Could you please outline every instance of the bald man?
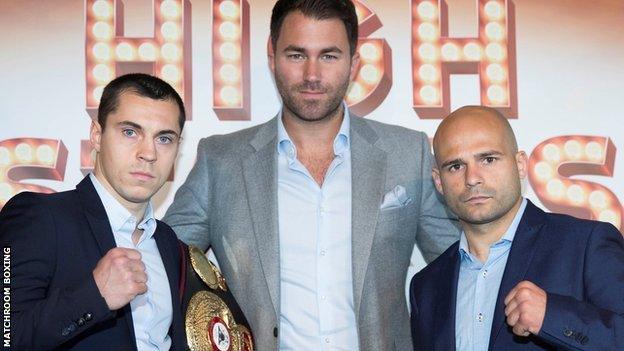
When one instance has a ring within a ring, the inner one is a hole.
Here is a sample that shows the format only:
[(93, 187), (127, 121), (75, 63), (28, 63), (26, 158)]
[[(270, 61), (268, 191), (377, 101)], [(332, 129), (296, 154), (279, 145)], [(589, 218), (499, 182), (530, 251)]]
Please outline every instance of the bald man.
[(521, 196), (521, 182), (527, 174), (527, 155), (518, 149), (514, 134), (507, 120), (494, 109), (477, 106), (467, 106), (457, 110), (442, 121), (434, 137), (435, 166), (432, 173), (436, 188), (444, 197), (449, 207), (459, 218), (462, 229), (461, 239), (413, 278), (410, 288), (412, 336), (415, 350), (624, 350), (624, 240), (615, 227), (606, 223), (579, 219), (564, 215), (546, 213)]

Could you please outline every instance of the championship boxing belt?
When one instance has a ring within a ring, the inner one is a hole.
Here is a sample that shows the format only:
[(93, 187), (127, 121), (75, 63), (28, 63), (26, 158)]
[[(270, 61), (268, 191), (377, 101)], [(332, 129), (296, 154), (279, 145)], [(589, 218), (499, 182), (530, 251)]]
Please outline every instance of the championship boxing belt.
[(181, 245), (183, 273), (181, 277), (180, 293), (183, 311), (185, 312), (185, 326), (188, 349), (192, 351), (253, 351), (253, 340), (247, 320), (232, 294), (228, 289), (225, 281), (219, 269), (211, 262), (207, 258), (204, 253), (198, 247)]

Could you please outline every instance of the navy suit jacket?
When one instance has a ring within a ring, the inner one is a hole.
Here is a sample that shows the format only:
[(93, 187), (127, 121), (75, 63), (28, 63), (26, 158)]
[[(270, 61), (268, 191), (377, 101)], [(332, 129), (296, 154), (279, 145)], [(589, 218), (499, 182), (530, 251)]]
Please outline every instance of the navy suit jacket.
[[(10, 287), (11, 295), (11, 347), (15, 350), (137, 350), (130, 304), (117, 311), (110, 311), (95, 282), (92, 272), (98, 262), (108, 251), (116, 246), (108, 218), (102, 203), (88, 176), (74, 190), (53, 194), (21, 193), (12, 198), (0, 212), (0, 237), (4, 248), (10, 247), (11, 284), (4, 284), (3, 288)], [(159, 221), (154, 235), (170, 284), (173, 312), (172, 325), (169, 331), (172, 342), (172, 350), (183, 350), (186, 344), (178, 288), (180, 277), (180, 252), (175, 233), (165, 224)]]
[[(605, 223), (578, 219), (564, 215), (546, 213), (528, 202), (513, 241), (497, 298), (488, 350), (624, 350), (624, 239), (614, 226)], [(456, 300), (460, 259), (458, 241), (437, 259), (422, 270), (412, 280), (410, 288), (412, 336), (415, 350), (455, 350), (455, 322)], [(506, 323), (504, 299), (513, 287), (522, 280), (530, 280), (548, 293), (545, 318), (539, 336), (520, 337), (513, 334), (511, 329)]]

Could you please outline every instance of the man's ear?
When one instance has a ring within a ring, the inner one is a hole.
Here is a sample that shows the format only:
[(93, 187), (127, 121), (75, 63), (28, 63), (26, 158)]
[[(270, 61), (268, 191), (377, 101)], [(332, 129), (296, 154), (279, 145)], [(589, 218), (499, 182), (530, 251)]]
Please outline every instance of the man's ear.
[(357, 50), (351, 59), (351, 63), (350, 80), (351, 81), (355, 80), (357, 74), (359, 69), (360, 61), (359, 52), (358, 54)]
[(516, 162), (520, 180), (525, 179), (527, 175), (527, 172), (528, 162), (526, 153), (524, 151), (520, 151), (516, 153)]
[(273, 44), (271, 39), (269, 38), (267, 45), (267, 54), (269, 66), (273, 74), (275, 74), (275, 53)]
[(437, 167), (433, 167), (432, 170), (432, 176), (436, 189), (440, 194), (444, 195), (439, 169)]
[(102, 134), (102, 129), (98, 121), (93, 119), (91, 124), (90, 131), (90, 141), (92, 145), (96, 152), (100, 152), (100, 146)]

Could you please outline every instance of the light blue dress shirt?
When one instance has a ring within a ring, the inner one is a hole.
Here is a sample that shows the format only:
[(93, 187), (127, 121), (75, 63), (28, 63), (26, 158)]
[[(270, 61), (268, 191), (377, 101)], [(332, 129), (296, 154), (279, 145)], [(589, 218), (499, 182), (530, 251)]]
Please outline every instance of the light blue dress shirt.
[(524, 198), (521, 206), (509, 227), (500, 240), (491, 245), (489, 255), (485, 263), (480, 262), (477, 258), (470, 254), (466, 237), (464, 232), (461, 233), (459, 249), (460, 257), (460, 268), (457, 291), (455, 332), (456, 340), (456, 351), (484, 351), (488, 349), (493, 317), (499, 289), (508, 257), (516, 231), (527, 203)]
[[(143, 262), (146, 268), (147, 279), (147, 292), (136, 296), (130, 303), (132, 314), (133, 324), (137, 347), (139, 351), (148, 350), (170, 350), (171, 340), (168, 334), (172, 321), (172, 302), (169, 281), (156, 242), (153, 237), (157, 224), (153, 214), (152, 203), (148, 203), (143, 219), (137, 226), (138, 219), (119, 203), (97, 179), (94, 175), (90, 173), (90, 178), (105, 208), (111, 227), (117, 247), (129, 248), (137, 250), (141, 253)], [(135, 246), (132, 240), (132, 234), (136, 228), (142, 229), (143, 233)]]
[(319, 186), (302, 163), (297, 158), (297, 149), (285, 130), (282, 119), (278, 117), (278, 200), (280, 263), (280, 323), (279, 340), (280, 350), (358, 350), (358, 339), (353, 300), (351, 252), (351, 159), (349, 134), (350, 118), (345, 106), (344, 119), (333, 144), (335, 158), (328, 168), (323, 184)]

